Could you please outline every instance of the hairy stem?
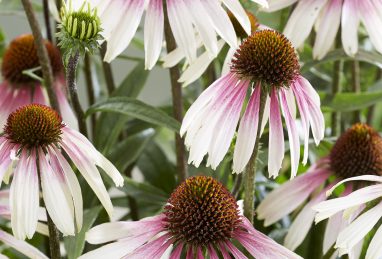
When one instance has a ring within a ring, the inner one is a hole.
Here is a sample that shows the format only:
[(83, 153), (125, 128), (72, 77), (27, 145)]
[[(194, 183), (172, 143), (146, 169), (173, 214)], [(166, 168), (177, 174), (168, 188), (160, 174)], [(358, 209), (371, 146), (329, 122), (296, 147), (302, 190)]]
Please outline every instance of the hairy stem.
[[(171, 82), (172, 97), (174, 118), (180, 122), (182, 121), (183, 117), (183, 106), (182, 91), (182, 87), (178, 80), (180, 78), (180, 74), (178, 66), (175, 66), (169, 69)], [(187, 177), (187, 168), (185, 156), (185, 148), (183, 142), (178, 132), (175, 135), (175, 141), (177, 168), (178, 177), (178, 181), (181, 182)], [(167, 14), (167, 10), (165, 10), (165, 35), (167, 51), (168, 53), (176, 48), (176, 43), (171, 30)], [(167, 9), (166, 5), (164, 9)]]
[(59, 232), (48, 213), (47, 212), (47, 216), (49, 235), (49, 248), (51, 259), (57, 259), (61, 258), (60, 249), (59, 236)]
[(232, 192), (231, 192), (233, 196), (237, 199), (238, 199), (242, 184), (243, 174), (238, 174), (235, 179), (234, 185), (232, 189)]
[(67, 69), (67, 83), (71, 99), (72, 105), (77, 117), (80, 132), (85, 136), (88, 137), (88, 135), (85, 115), (80, 103), (77, 89), (76, 78), (76, 72), (79, 60), (79, 55), (78, 51), (75, 55), (70, 57), (68, 62)]
[(47, 91), (51, 107), (59, 113), (59, 108), (57, 100), (57, 97), (53, 88), (54, 84), (54, 79), (51, 66), (49, 57), (44, 42), (41, 32), (41, 29), (37, 19), (30, 0), (21, 0), (29, 23), (34, 37), (34, 41), (36, 46), (37, 52), (38, 57), (42, 72), (45, 86)]
[(267, 91), (261, 90), (260, 102), (259, 113), (258, 123), (258, 127), (256, 135), (256, 140), (253, 152), (246, 168), (246, 171), (244, 177), (244, 216), (253, 224), (254, 211), (255, 191), (255, 179), (256, 169), (257, 157), (259, 149), (260, 136), (261, 130), (261, 125), (263, 117), (266, 100), (267, 95)]
[[(359, 61), (355, 60), (353, 61), (352, 62), (352, 91), (355, 93), (359, 93), (361, 92), (360, 73), (360, 66)], [(353, 116), (353, 123), (361, 122), (360, 121), (360, 114), (361, 116), (360, 110), (356, 110), (358, 111), (354, 111)]]

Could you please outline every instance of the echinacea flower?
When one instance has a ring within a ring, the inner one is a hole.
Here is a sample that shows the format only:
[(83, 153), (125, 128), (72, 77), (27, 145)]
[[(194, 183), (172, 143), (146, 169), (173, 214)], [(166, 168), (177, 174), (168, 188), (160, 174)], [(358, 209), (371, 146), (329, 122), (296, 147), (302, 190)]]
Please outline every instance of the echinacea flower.
[[(309, 231), (313, 223), (316, 215), (316, 223), (331, 216), (327, 224), (324, 237), (323, 250), (323, 254), (327, 253), (334, 243), (339, 232), (347, 226), (362, 211), (363, 207), (347, 212), (348, 216), (345, 219), (341, 213), (337, 213), (342, 209), (334, 210), (330, 210), (334, 207), (327, 206), (326, 208), (333, 213), (328, 214), (323, 212), (322, 215), (316, 213), (313, 209), (318, 203), (323, 202), (321, 208), (325, 208), (324, 204), (328, 203), (333, 204), (333, 201), (322, 202), (327, 199), (326, 192), (338, 182), (351, 177), (370, 174), (379, 175), (382, 173), (382, 139), (378, 133), (366, 124), (355, 124), (340, 136), (332, 148), (328, 156), (321, 159), (311, 166), (307, 172), (284, 184), (267, 195), (257, 208), (257, 214), (259, 219), (265, 219), (264, 225), (268, 226), (278, 221), (301, 206), (306, 200), (307, 202), (301, 209), (294, 220), (285, 239), (284, 245), (289, 249), (294, 250), (302, 243)], [(343, 198), (339, 198), (338, 205), (341, 200), (351, 200), (358, 191), (352, 192), (356, 187), (348, 184), (340, 196), (346, 196)], [(362, 247), (362, 242), (349, 251), (351, 258), (356, 258)], [(343, 203), (341, 208), (346, 208), (350, 207)], [(374, 186), (370, 186), (370, 191), (376, 190)]]
[(196, 176), (187, 179), (175, 189), (164, 208), (164, 212), (156, 216), (145, 218), (137, 222), (124, 222), (104, 223), (89, 230), (86, 235), (86, 239), (89, 243), (96, 244), (119, 240), (87, 253), (80, 257), (81, 259), (90, 258), (145, 258), (160, 258), (170, 248), (170, 259), (180, 258), (183, 252), (190, 258), (195, 258), (203, 259), (206, 253), (212, 259), (218, 259), (220, 254), (225, 258), (231, 258), (230, 254), (239, 259), (247, 258), (235, 244), (239, 242), (254, 258), (301, 258), (292, 252), (291, 252), (260, 232), (254, 229), (250, 222), (239, 212), (237, 203), (231, 193), (220, 183), (211, 177), (201, 176)]
[(250, 98), (240, 123), (238, 131), (233, 160), (233, 171), (239, 173), (243, 171), (251, 156), (255, 143), (258, 125), (260, 101), (261, 95), (266, 95), (266, 103), (261, 127), (264, 127), (269, 117), (269, 152), (268, 169), (271, 177), (277, 177), (284, 155), (284, 139), (281, 115), (279, 106), (281, 106), (288, 131), (291, 155), (292, 177), (296, 175), (300, 154), (300, 146), (295, 119), (296, 114), (296, 100), (299, 109), (305, 137), (305, 151), (304, 162), (307, 161), (308, 144), (310, 124), (312, 127), (313, 136), (317, 145), (324, 135), (324, 122), (323, 115), (320, 110), (320, 100), (318, 95), (311, 85), (299, 72), (299, 65), (296, 53), (290, 42), (281, 34), (272, 30), (262, 30), (256, 32), (244, 40), (234, 55), (229, 72), (217, 80), (200, 95), (187, 112), (182, 123), (180, 134), (185, 136), (185, 144), (190, 149), (189, 161), (198, 167), (207, 153), (208, 155), (207, 165), (215, 169), (223, 159), (229, 148), (236, 129), (247, 92), (250, 87), (251, 93)]
[[(185, 64), (186, 68), (183, 72), (178, 81), (184, 85), (182, 86), (186, 86), (192, 83), (201, 77), (215, 58), (215, 56), (211, 55), (206, 49), (190, 64)], [(246, 11), (246, 12), (251, 24), (251, 30), (249, 35), (246, 31), (232, 13), (233, 12), (228, 12), (228, 16), (229, 16), (233, 25), (239, 44), (244, 39), (261, 27), (265, 26), (258, 24), (257, 18), (250, 12)], [(179, 48), (177, 48), (169, 53), (164, 57), (162, 59), (164, 68), (172, 67), (176, 65), (186, 57)], [(229, 70), (229, 64), (236, 50), (236, 46), (231, 46), (228, 51), (225, 58), (221, 74), (226, 74)], [(225, 45), (225, 41), (222, 39), (218, 39), (218, 53), (222, 51), (222, 50)], [(198, 42), (198, 47), (202, 47), (202, 42)]]
[(112, 204), (97, 167), (102, 168), (113, 180), (117, 186), (123, 186), (123, 179), (116, 168), (101, 154), (95, 148), (83, 135), (65, 125), (56, 111), (49, 107), (39, 104), (31, 104), (22, 107), (11, 113), (4, 129), (4, 134), (0, 138), (0, 184), (5, 174), (12, 173), (10, 192), (11, 223), (14, 236), (20, 239), (31, 238), (36, 230), (39, 205), (39, 186), (41, 185), (44, 204), (50, 216), (57, 227), (64, 235), (73, 235), (81, 229), (83, 218), (83, 203), (80, 185), (75, 174), (63, 152), (67, 155), (91, 187), (110, 216), (113, 210)]
[(281, 9), (294, 3), (298, 2), (290, 17), (283, 33), (290, 39), (294, 46), (300, 47), (308, 37), (315, 24), (316, 34), (313, 52), (314, 58), (320, 59), (324, 57), (333, 45), (340, 26), (341, 24), (341, 33), (342, 43), (344, 50), (348, 55), (353, 56), (358, 52), (358, 29), (361, 21), (370, 37), (370, 41), (378, 52), (382, 53), (382, 2), (379, 0), (269, 0), (269, 8), (265, 8), (264, 11), (272, 12)]
[[(1, 242), (10, 247), (11, 247), (29, 258), (36, 259), (47, 259), (49, 258), (45, 255), (43, 253), (33, 246), (24, 241), (17, 239), (8, 233), (2, 230), (0, 230), (0, 242)], [(2, 258), (1, 253), (0, 254), (0, 258)]]
[[(36, 76), (41, 77), (42, 73), (38, 58), (33, 35), (29, 34), (24, 34), (14, 39), (6, 50), (3, 57), (1, 70), (4, 81), (0, 84), (0, 128), (2, 129), (10, 113), (22, 106), (32, 103), (38, 103), (48, 105), (49, 101), (45, 89), (40, 81), (24, 73), (28, 70)], [(75, 129), (79, 127), (75, 116), (66, 98), (66, 86), (64, 72), (60, 52), (53, 44), (46, 40), (45, 45), (49, 56), (54, 77), (54, 90), (57, 96), (60, 111), (66, 124)]]
[[(178, 47), (184, 54), (189, 61), (195, 60), (197, 52), (197, 42), (196, 38), (199, 37), (211, 55), (216, 56), (218, 51), (217, 34), (232, 47), (237, 45), (235, 32), (232, 24), (220, 1), (214, 0), (198, 1), (200, 0), (166, 0), (164, 4), (162, 0), (152, 0), (148, 1), (140, 0), (90, 0), (93, 6), (97, 7), (104, 31), (103, 35), (108, 43), (105, 57), (105, 61), (110, 62), (122, 52), (130, 43), (138, 27), (145, 8), (146, 8), (146, 13), (144, 25), (144, 31), (145, 65), (146, 69), (151, 69), (155, 64), (159, 58), (163, 43), (164, 19), (164, 5), (166, 5), (169, 23)], [(238, 0), (223, 0), (224, 5), (231, 11), (249, 35), (251, 29), (250, 22)], [(266, 7), (267, 0), (252, 0)]]
[(334, 189), (345, 182), (354, 181), (363, 181), (372, 182), (373, 184), (353, 192), (343, 197), (328, 200), (320, 203), (313, 207), (314, 210), (318, 212), (316, 218), (317, 222), (330, 217), (329, 220), (335, 215), (339, 215), (344, 217), (356, 209), (360, 212), (356, 219), (340, 231), (336, 237), (336, 242), (335, 247), (340, 250), (340, 255), (349, 254), (355, 247), (360, 246), (362, 249), (363, 240), (368, 233), (375, 227), (378, 227), (368, 247), (365, 259), (377, 259), (381, 258), (382, 252), (382, 226), (377, 224), (382, 218), (382, 204), (381, 200), (382, 196), (382, 174), (380, 170), (378, 175), (362, 175), (346, 179), (340, 182), (328, 191), (328, 195), (330, 195)]

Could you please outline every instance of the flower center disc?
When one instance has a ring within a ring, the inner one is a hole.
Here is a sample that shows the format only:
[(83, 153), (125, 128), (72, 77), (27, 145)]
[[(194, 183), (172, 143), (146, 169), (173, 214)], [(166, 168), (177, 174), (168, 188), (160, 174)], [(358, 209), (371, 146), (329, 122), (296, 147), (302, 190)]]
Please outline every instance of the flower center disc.
[(382, 139), (376, 130), (365, 124), (359, 124), (354, 125), (339, 137), (332, 149), (330, 155), (331, 163), (331, 168), (338, 177), (345, 178), (369, 174), (378, 175), (382, 175)]
[[(10, 45), (7, 49), (4, 54), (2, 66), (2, 76), (7, 80), (12, 83), (17, 84), (22, 84), (36, 82), (30, 76), (23, 74), (23, 71), (39, 67), (40, 66), (34, 41), (34, 37), (30, 34), (26, 34), (18, 37), (13, 40)], [(50, 59), (52, 68), (54, 75), (62, 71), (63, 68), (61, 60), (61, 56), (59, 50), (48, 41), (45, 41), (45, 45)], [(33, 73), (41, 77), (43, 76), (42, 75), (41, 69), (38, 70)]]
[(60, 136), (62, 132), (61, 129), (64, 126), (60, 117), (57, 112), (50, 107), (38, 104), (31, 104), (22, 107), (11, 113), (8, 118), (4, 130), (6, 137), (16, 143), (29, 147), (43, 147), (51, 144), (56, 143), (60, 140)]
[(172, 194), (165, 208), (166, 222), (167, 229), (170, 231), (176, 240), (181, 240), (186, 243), (199, 246), (205, 246), (212, 243), (229, 239), (232, 237), (232, 233), (238, 226), (240, 222), (238, 207), (234, 198), (228, 190), (220, 183), (211, 177), (199, 176), (189, 178), (180, 185), (177, 188)]
[(282, 34), (273, 30), (260, 30), (262, 31), (257, 31), (244, 40), (236, 52), (231, 62), (231, 71), (246, 79), (256, 82), (262, 82), (269, 86), (280, 88), (281, 87), (288, 87), (299, 73), (300, 66), (299, 65), (297, 56), (293, 47), (289, 40)]

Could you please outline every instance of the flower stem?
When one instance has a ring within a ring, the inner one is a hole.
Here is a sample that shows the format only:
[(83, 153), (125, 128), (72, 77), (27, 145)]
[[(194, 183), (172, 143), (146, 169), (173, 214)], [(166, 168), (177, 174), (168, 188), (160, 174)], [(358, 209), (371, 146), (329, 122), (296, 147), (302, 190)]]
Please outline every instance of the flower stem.
[(53, 88), (54, 84), (54, 79), (51, 66), (49, 57), (44, 42), (41, 32), (41, 29), (35, 14), (30, 0), (21, 0), (29, 23), (34, 37), (34, 41), (36, 46), (38, 58), (40, 63), (45, 85), (48, 95), (51, 107), (59, 113), (59, 108), (56, 95)]
[[(352, 62), (352, 89), (354, 93), (359, 93), (361, 92), (360, 73), (360, 66), (359, 61), (355, 60), (353, 61)], [(353, 116), (353, 123), (361, 122), (360, 121), (360, 110), (356, 110), (358, 111), (354, 111)]]
[(244, 216), (253, 224), (254, 211), (255, 191), (255, 182), (256, 166), (259, 147), (261, 128), (262, 121), (263, 117), (267, 94), (267, 92), (262, 89), (260, 99), (259, 115), (258, 122), (258, 127), (256, 135), (256, 140), (253, 152), (250, 159), (248, 164), (246, 170), (244, 177)]
[(49, 217), (49, 213), (47, 213), (47, 218), (49, 234), (49, 247), (51, 259), (60, 259), (61, 257), (60, 251), (59, 236), (59, 232), (57, 228), (54, 224), (50, 216)]
[(47, 38), (51, 43), (52, 41), (52, 36), (50, 20), (49, 11), (49, 4), (48, 0), (43, 0), (43, 5), (44, 19), (46, 28), (46, 32)]
[(79, 60), (79, 54), (78, 52), (74, 54), (76, 55), (70, 57), (68, 63), (66, 70), (67, 70), (67, 83), (71, 99), (72, 105), (77, 117), (80, 132), (85, 136), (88, 137), (88, 135), (85, 115), (80, 103), (77, 90), (76, 77), (76, 72)]
[[(341, 78), (342, 73), (343, 69), (343, 60), (339, 60), (334, 62), (333, 69), (332, 90), (332, 95), (334, 96), (342, 91)], [(332, 136), (337, 136), (341, 131), (341, 113), (339, 112), (333, 111), (331, 115), (331, 130)], [(341, 45), (341, 40), (339, 36), (337, 36), (336, 43), (336, 47), (340, 47)]]
[[(171, 82), (172, 97), (174, 118), (180, 122), (182, 121), (183, 117), (183, 106), (182, 91), (182, 87), (178, 80), (180, 78), (180, 74), (178, 66), (174, 66), (169, 69)], [(182, 140), (178, 132), (175, 135), (176, 158), (177, 164), (178, 181), (181, 182), (186, 179), (187, 175), (187, 168), (185, 156), (185, 148)], [(167, 51), (168, 53), (176, 48), (176, 43), (172, 33), (167, 14), (167, 7), (165, 4), (165, 35)]]
[[(95, 99), (94, 86), (91, 73), (91, 61), (90, 57), (88, 53), (86, 53), (84, 59), (84, 71), (85, 79), (87, 90), (88, 100), (89, 106), (93, 105), (95, 103)], [(95, 131), (96, 121), (96, 115), (94, 114), (92, 115), (91, 116), (91, 133), (94, 138)]]
[(102, 65), (106, 83), (107, 88), (109, 96), (113, 93), (116, 87), (115, 88), (115, 84), (111, 67), (112, 66), (108, 63), (103, 61), (103, 59), (105, 55), (107, 46), (106, 47), (106, 43), (107, 42), (103, 43), (100, 49), (102, 61)]

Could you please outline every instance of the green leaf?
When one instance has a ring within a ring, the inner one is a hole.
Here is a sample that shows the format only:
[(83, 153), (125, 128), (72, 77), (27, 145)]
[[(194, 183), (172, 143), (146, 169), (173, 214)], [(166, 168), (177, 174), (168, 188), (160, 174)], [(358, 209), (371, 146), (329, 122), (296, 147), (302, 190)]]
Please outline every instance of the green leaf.
[(147, 145), (152, 139), (155, 133), (154, 129), (147, 129), (139, 133), (131, 136), (125, 139), (120, 143), (115, 146), (111, 151), (108, 157), (118, 169), (120, 172), (124, 172), (128, 166), (134, 163), (140, 156)]
[(144, 103), (141, 101), (132, 98), (126, 97), (113, 97), (104, 101), (91, 106), (86, 113), (86, 117), (96, 112), (110, 112), (117, 113), (133, 117), (156, 125), (165, 127), (173, 131), (178, 132), (180, 128), (180, 123), (171, 117), (161, 110), (157, 108)]
[(0, 27), (0, 57), (2, 57), (4, 53), (6, 44), (5, 41), (5, 36), (3, 31)]
[(91, 228), (98, 216), (101, 210), (101, 209), (100, 205), (84, 212), (84, 219), (82, 228), (80, 232), (75, 235), (77, 236), (72, 236), (64, 237), (64, 242), (67, 253), (67, 255), (69, 259), (73, 259), (77, 258), (82, 254), (85, 244), (85, 235), (87, 231)]
[(144, 201), (148, 203), (153, 204), (160, 206), (163, 206), (166, 202), (169, 197), (167, 193), (156, 187), (155, 187), (148, 183), (144, 182), (140, 183), (135, 181), (130, 178), (125, 176), (124, 186), (120, 188), (119, 189), (126, 193), (126, 194), (135, 198), (138, 200)]
[(328, 109), (342, 112), (359, 110), (368, 107), (381, 101), (382, 99), (382, 91), (377, 92), (373, 92), (351, 93), (340, 93), (333, 96), (326, 94), (321, 95), (322, 104), (323, 108), (330, 108)]
[[(98, 122), (96, 126), (95, 141), (95, 146), (99, 149), (104, 153), (107, 153), (110, 148), (114, 145), (124, 126), (128, 119), (126, 117), (116, 114), (105, 113), (100, 115)], [(143, 88), (147, 80), (150, 71), (144, 70), (144, 65), (143, 61), (138, 63), (134, 69), (128, 74), (121, 84), (111, 95), (114, 96), (127, 96), (135, 99)], [(111, 124), (114, 127), (110, 127)]]
[(357, 54), (353, 57), (348, 56), (344, 51), (343, 49), (337, 49), (328, 53), (323, 59), (319, 60), (315, 60), (307, 62), (302, 66), (301, 71), (302, 73), (307, 71), (311, 68), (324, 63), (339, 60), (356, 60), (366, 62), (377, 66), (381, 68), (382, 68), (382, 55), (378, 53), (374, 52), (365, 51), (360, 49)]

